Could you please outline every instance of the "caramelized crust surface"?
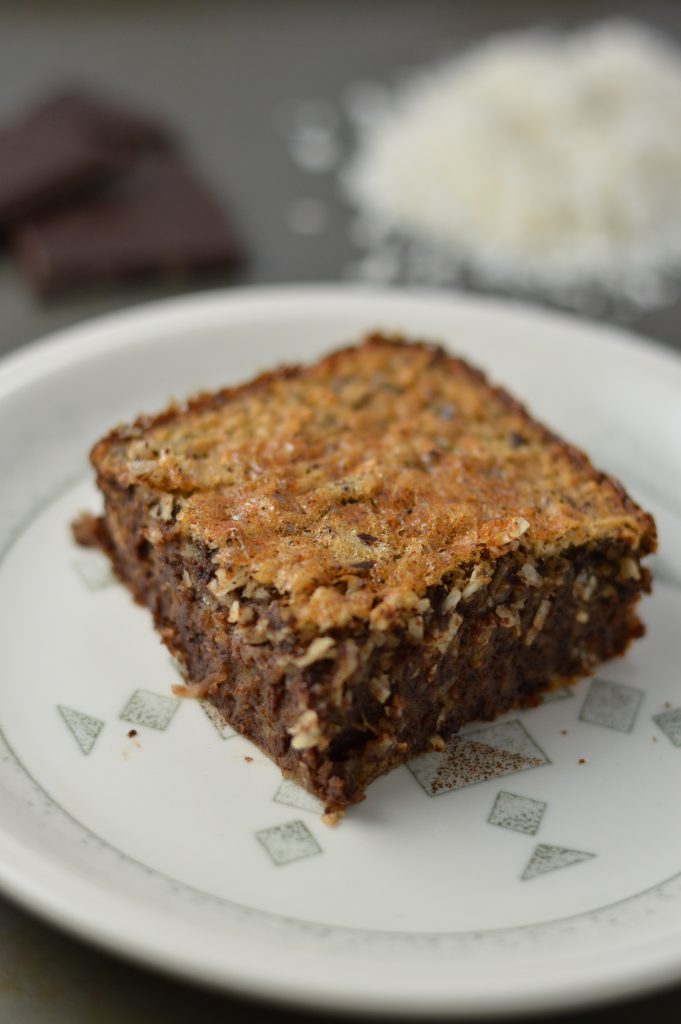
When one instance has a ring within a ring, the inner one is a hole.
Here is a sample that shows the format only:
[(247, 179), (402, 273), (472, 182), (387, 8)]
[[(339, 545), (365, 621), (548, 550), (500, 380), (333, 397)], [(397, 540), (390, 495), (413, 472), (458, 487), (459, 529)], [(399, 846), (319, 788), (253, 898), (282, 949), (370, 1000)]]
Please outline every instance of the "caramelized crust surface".
[(427, 589), (442, 583), (464, 589), (473, 572), (517, 549), (536, 561), (585, 544), (623, 546), (637, 559), (655, 548), (655, 524), (612, 479), (594, 469), (586, 456), (548, 432), (504, 391), (488, 384), (482, 374), (436, 347), (376, 335), (305, 368), (285, 368), (238, 388), (223, 390), (114, 431), (94, 447), (91, 458), (102, 482), (121, 488), (133, 487), (155, 504), (159, 528), (209, 553), (214, 570), (212, 594), (227, 601), (246, 585), (284, 602), (288, 619), (310, 635), (362, 623), (379, 630), (415, 613)]

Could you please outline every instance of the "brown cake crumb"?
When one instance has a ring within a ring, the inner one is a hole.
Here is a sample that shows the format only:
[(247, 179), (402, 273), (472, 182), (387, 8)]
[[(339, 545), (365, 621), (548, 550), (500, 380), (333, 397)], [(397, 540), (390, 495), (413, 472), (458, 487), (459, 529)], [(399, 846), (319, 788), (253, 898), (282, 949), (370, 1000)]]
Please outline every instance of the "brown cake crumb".
[(81, 513), (71, 524), (72, 535), (77, 544), (84, 547), (102, 548), (106, 549), (108, 542), (108, 537), (104, 523), (100, 517), (96, 517), (88, 513)]

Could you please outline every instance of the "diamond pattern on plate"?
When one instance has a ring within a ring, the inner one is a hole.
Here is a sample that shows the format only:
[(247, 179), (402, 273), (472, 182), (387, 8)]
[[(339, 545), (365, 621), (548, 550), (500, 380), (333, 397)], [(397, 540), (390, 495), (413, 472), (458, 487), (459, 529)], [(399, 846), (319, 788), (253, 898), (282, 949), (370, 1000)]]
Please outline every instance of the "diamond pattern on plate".
[(307, 827), (302, 821), (297, 820), (285, 824), (268, 828), (255, 833), (257, 839), (266, 851), (275, 865), (283, 865), (304, 858), (321, 853), (321, 848)]
[(324, 810), (324, 806), (320, 800), (289, 779), (283, 779), (274, 797), (274, 801), (278, 803), (295, 807), (298, 809), (313, 812), (321, 815)]
[(81, 580), (89, 590), (100, 590), (114, 582), (114, 578), (109, 561), (103, 553), (93, 550), (85, 554), (81, 555), (72, 559), (72, 565)]
[(550, 763), (549, 759), (532, 738), (519, 720), (514, 720), (476, 729), (452, 739), (444, 752), (429, 752), (417, 758), (407, 766), (424, 790), (431, 796), (435, 796), (494, 778), (498, 778)]
[(120, 715), (121, 720), (162, 731), (166, 729), (180, 703), (179, 699), (160, 695), (143, 689), (139, 689), (134, 691)]
[(675, 747), (681, 748), (681, 708), (671, 709), (657, 715), (653, 716), (653, 720), (665, 735)]
[(497, 796), (488, 820), (489, 823), (508, 829), (531, 835), (536, 834), (547, 806), (546, 802), (502, 791)]
[(57, 704), (58, 711), (84, 754), (88, 755), (92, 749), (99, 734), (104, 726), (104, 722), (82, 712)]
[(232, 727), (231, 727), (222, 714), (212, 703), (207, 700), (200, 700), (199, 702), (201, 707), (214, 726), (221, 738), (228, 739), (238, 735)]
[(581, 721), (605, 727), (625, 733), (632, 732), (643, 696), (641, 690), (622, 684), (615, 683), (600, 679), (593, 679), (579, 715)]
[(539, 844), (535, 849), (522, 875), (520, 880), (528, 880), (543, 874), (547, 873), (594, 858), (596, 854), (547, 844)]

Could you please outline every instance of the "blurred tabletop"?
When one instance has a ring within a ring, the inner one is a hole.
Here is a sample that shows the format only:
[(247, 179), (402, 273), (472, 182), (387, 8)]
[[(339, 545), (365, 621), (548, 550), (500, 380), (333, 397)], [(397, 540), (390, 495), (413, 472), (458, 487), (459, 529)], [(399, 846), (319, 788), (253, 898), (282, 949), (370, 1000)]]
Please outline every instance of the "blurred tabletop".
[[(121, 0), (105, 3), (60, 0), (59, 4), (26, 0), (21, 4), (0, 2), (0, 122), (10, 119), (30, 103), (64, 85), (84, 84), (161, 117), (177, 134), (195, 166), (228, 208), (249, 258), (237, 273), (186, 284), (165, 283), (101, 290), (44, 303), (33, 296), (4, 252), (0, 256), (0, 353), (8, 352), (53, 330), (110, 310), (195, 288), (343, 279), (353, 258), (348, 212), (340, 198), (333, 174), (307, 173), (286, 143), (286, 119), (298, 103), (310, 100), (335, 105), (350, 82), (392, 82), (408, 69), (434, 61), (490, 33), (531, 24), (580, 25), (611, 15), (636, 15), (681, 39), (681, 5), (675, 0), (618, 4), (595, 0), (501, 0), (471, 3), (454, 0), (196, 0)], [(20, 1024), (140, 1024), (214, 1020), (284, 1022), (309, 1018), (303, 1011), (279, 1009), (206, 992), (118, 961), (50, 928), (0, 898), (0, 1020)], [(632, 1024), (653, 1019), (662, 1024), (681, 1021), (681, 988), (621, 1005), (551, 1018), (583, 1024)], [(681, 350), (681, 302), (627, 318), (626, 327)]]

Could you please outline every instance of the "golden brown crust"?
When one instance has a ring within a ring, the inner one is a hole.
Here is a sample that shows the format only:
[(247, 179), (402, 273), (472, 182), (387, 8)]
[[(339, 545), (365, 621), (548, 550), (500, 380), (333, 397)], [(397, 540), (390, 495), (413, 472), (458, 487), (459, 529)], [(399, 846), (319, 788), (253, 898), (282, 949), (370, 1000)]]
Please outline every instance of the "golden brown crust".
[(102, 480), (158, 495), (158, 514), (175, 537), (211, 550), (215, 572), (213, 594), (226, 599), (246, 584), (281, 596), (297, 625), (322, 634), (360, 620), (381, 631), (397, 618), (415, 613), (427, 589), (446, 580), (449, 586), (464, 586), (474, 568), (519, 547), (537, 559), (583, 544), (623, 543), (637, 558), (655, 549), (655, 524), (612, 479), (594, 469), (585, 454), (552, 435), (503, 390), (489, 385), (481, 373), (436, 347), (373, 334), (360, 345), (335, 352), (309, 368), (288, 368), (260, 376), (244, 386), (203, 396), (112, 432), (92, 449), (92, 461)]

